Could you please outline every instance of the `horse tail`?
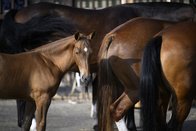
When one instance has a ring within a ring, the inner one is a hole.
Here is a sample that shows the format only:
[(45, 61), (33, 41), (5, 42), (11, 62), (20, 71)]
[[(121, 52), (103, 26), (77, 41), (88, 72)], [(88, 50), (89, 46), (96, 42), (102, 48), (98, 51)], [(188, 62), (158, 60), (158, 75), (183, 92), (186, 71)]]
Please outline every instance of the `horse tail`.
[(0, 38), (4, 45), (9, 47), (9, 49), (14, 47), (15, 52), (18, 47), (19, 52), (24, 51), (25, 48), (30, 49), (34, 48), (39, 46), (56, 40), (65, 37), (72, 35), (73, 35), (76, 31), (75, 25), (70, 22), (72, 21), (65, 19), (67, 18), (62, 18), (58, 16), (53, 15), (49, 15), (34, 17), (25, 23), (16, 23), (15, 20), (15, 15), (17, 12), (17, 10), (11, 10), (6, 14), (4, 19), (2, 23), (0, 34)]
[(112, 117), (110, 113), (110, 106), (114, 101), (120, 95), (119, 86), (121, 86), (120, 83), (117, 78), (116, 78), (114, 73), (113, 73), (109, 58), (108, 58), (107, 54), (114, 37), (110, 35), (109, 38), (107, 35), (104, 39), (102, 43), (102, 47), (100, 48), (99, 57), (99, 70), (98, 74), (99, 80), (98, 99), (97, 103), (98, 119), (98, 130), (101, 131), (113, 131), (113, 124)]
[(15, 43), (17, 40), (17, 36), (15, 30), (16, 32), (16, 26), (14, 21), (14, 17), (17, 12), (17, 10), (10, 10), (5, 16), (1, 24), (0, 35), (0, 39), (1, 43), (0, 46), (0, 50), (3, 52), (8, 52), (13, 53), (18, 51), (15, 50), (18, 50), (19, 51), (18, 47), (20, 46), (15, 44)]
[(18, 35), (23, 48), (26, 48), (31, 49), (39, 46), (56, 40), (62, 38), (72, 35), (76, 32), (76, 30), (75, 25), (65, 18), (62, 18), (58, 16), (52, 15), (48, 15), (44, 16), (34, 17), (25, 23), (23, 24), (18, 24)]
[(141, 97), (142, 107), (143, 127), (143, 131), (156, 131), (156, 113), (158, 94), (158, 87), (160, 84), (162, 76), (162, 71), (160, 57), (160, 51), (162, 43), (162, 38), (161, 36), (157, 36), (150, 41), (145, 48), (144, 51), (142, 62), (141, 72), (140, 83)]

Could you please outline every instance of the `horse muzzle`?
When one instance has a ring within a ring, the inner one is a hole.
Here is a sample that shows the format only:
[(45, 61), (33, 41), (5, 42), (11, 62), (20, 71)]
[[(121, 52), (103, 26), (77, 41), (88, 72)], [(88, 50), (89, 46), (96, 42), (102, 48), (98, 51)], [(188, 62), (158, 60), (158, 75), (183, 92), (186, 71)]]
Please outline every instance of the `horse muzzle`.
[(88, 84), (91, 80), (91, 75), (82, 75), (81, 78), (81, 82), (85, 82), (83, 83)]

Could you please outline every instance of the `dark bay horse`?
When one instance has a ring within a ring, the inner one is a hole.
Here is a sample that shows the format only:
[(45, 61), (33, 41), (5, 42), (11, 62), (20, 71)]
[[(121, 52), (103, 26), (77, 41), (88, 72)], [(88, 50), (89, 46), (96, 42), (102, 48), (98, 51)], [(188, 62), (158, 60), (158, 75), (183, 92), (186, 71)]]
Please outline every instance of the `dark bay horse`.
[(93, 44), (92, 47), (93, 53), (90, 58), (90, 64), (91, 70), (96, 72), (96, 66), (97, 60), (97, 56), (101, 42), (106, 33), (107, 33), (117, 26), (132, 18), (139, 17), (144, 17), (153, 18), (172, 21), (176, 21), (193, 20), (195, 17), (195, 9), (191, 5), (179, 3), (140, 3), (128, 4), (120, 5), (99, 10), (92, 10), (75, 8), (67, 6), (54, 4), (50, 3), (40, 3), (31, 5), (17, 12), (15, 16), (15, 21), (18, 23), (25, 23), (33, 17), (38, 16), (51, 15), (55, 15), (65, 19), (69, 23), (73, 24), (77, 31), (83, 32), (87, 34), (96, 30), (97, 34), (93, 40)]
[[(77, 31), (88, 33), (96, 30), (97, 34), (93, 40), (92, 48), (93, 52), (89, 59), (90, 64), (91, 72), (97, 72), (97, 56), (102, 40), (106, 33), (107, 33), (117, 26), (121, 24), (130, 19), (137, 17), (146, 17), (167, 20), (174, 21), (195, 20), (195, 8), (189, 4), (175, 3), (158, 3), (137, 3), (120, 5), (99, 10), (95, 10), (81, 9), (60, 5), (49, 3), (40, 3), (29, 6), (23, 9), (18, 11), (13, 17), (12, 22), (13, 20), (14, 25), (21, 23), (25, 24), (33, 18), (37, 17), (48, 16), (46, 15), (52, 16), (56, 16), (64, 19), (65, 23), (68, 23), (68, 25), (64, 25), (60, 24), (55, 28), (57, 29), (68, 26), (74, 27), (76, 32)], [(20, 40), (19, 44), (23, 43), (25, 44), (19, 45), (22, 49), (26, 48), (30, 49), (34, 47), (47, 43), (46, 39), (51, 41), (55, 38), (52, 36), (58, 34), (58, 30), (56, 30), (57, 33), (53, 32), (49, 34), (44, 32), (44, 31), (48, 32), (51, 28), (43, 26), (37, 26), (36, 28), (34, 27), (28, 29), (24, 29), (18, 33), (23, 35), (22, 40)], [(5, 27), (4, 31), (13, 31), (13, 26), (8, 26), (5, 21)], [(93, 103), (96, 98), (95, 92), (97, 89), (93, 87)], [(59, 37), (65, 37), (65, 35), (60, 31)], [(45, 21), (45, 23), (49, 24), (55, 21)], [(9, 40), (5, 40), (8, 42), (14, 40), (10, 36)], [(74, 68), (72, 68), (72, 71), (78, 71)], [(0, 33), (3, 35), (8, 34), (10, 33)], [(2, 38), (8, 38), (8, 37), (2, 36)], [(39, 35), (41, 31), (41, 38)], [(40, 27), (44, 27), (41, 29), (40, 31)], [(37, 41), (32, 41), (35, 39)], [(10, 45), (13, 43), (12, 41)]]
[(174, 24), (171, 22), (163, 21), (151, 19), (143, 18), (135, 18), (117, 27), (106, 35), (103, 40), (99, 53), (99, 86), (98, 109), (99, 131), (113, 131), (112, 124), (113, 120), (118, 121), (125, 115), (129, 108), (134, 108), (134, 104), (139, 101), (139, 88), (140, 66), (141, 58), (143, 54), (143, 49), (148, 41), (157, 33), (163, 29)]
[[(148, 43), (144, 50), (144, 54), (142, 59), (141, 86), (141, 92), (142, 108), (144, 124), (144, 131), (181, 131), (183, 123), (190, 111), (193, 99), (196, 98), (196, 36), (195, 38), (196, 30), (196, 22), (183, 22), (170, 27), (162, 31), (154, 38)], [(169, 103), (165, 102), (165, 97), (168, 93), (172, 93), (172, 116), (167, 126), (166, 123), (166, 112), (165, 107)]]
[(30, 122), (33, 115), (35, 111), (36, 113), (37, 131), (44, 131), (46, 127), (46, 118), (48, 109), (52, 98), (55, 94), (59, 86), (61, 80), (63, 76), (72, 66), (77, 65), (79, 69), (81, 75), (81, 79), (86, 82), (89, 80), (90, 73), (88, 61), (89, 55), (92, 51), (90, 47), (90, 41), (93, 35), (92, 33), (88, 36), (78, 33), (74, 35), (66, 38), (64, 38), (49, 44), (40, 47), (28, 52), (16, 54), (8, 54), (0, 53), (0, 70), (1, 74), (0, 79), (0, 98), (5, 99), (23, 99), (27, 101), (27, 107), (25, 118), (25, 122), (28, 122), (23, 125), (23, 130), (29, 130), (30, 126)]

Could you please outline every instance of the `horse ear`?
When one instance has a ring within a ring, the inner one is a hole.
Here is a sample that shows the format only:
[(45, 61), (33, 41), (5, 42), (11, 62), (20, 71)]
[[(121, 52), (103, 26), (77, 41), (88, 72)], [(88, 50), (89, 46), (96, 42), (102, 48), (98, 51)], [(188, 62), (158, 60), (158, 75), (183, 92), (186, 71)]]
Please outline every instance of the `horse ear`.
[(74, 37), (76, 38), (74, 39), (78, 41), (80, 38), (80, 33), (78, 31), (77, 33), (75, 33)]
[(92, 33), (88, 35), (88, 39), (93, 39), (96, 33), (95, 31), (93, 32)]

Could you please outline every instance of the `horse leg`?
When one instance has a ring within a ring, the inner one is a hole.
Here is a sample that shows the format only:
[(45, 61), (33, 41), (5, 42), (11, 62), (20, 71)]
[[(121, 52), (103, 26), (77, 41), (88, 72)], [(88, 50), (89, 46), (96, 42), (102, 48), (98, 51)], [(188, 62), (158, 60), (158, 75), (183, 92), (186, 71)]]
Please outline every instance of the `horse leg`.
[(119, 130), (120, 131), (127, 131), (125, 130), (130, 131), (136, 131), (135, 119), (134, 118), (134, 107), (130, 108), (123, 118), (117, 122), (115, 122)]
[(37, 131), (45, 131), (46, 129), (46, 120), (48, 109), (50, 105), (51, 101), (51, 99), (48, 94), (43, 94), (41, 95), (35, 99), (36, 107), (36, 119)]
[(24, 119), (24, 115), (25, 109), (26, 101), (17, 99), (16, 102), (17, 106), (17, 110), (18, 122), (18, 126), (21, 127), (22, 127)]
[[(117, 58), (111, 58), (110, 60), (110, 64), (115, 75), (120, 81), (125, 88), (125, 92), (127, 93), (124, 93), (112, 104), (111, 109), (112, 112), (115, 112), (114, 117), (119, 117), (119, 118), (123, 116), (129, 109), (129, 108), (134, 108), (134, 104), (138, 102), (139, 79), (132, 68), (131, 68), (127, 61)], [(135, 123), (129, 124), (133, 126), (128, 128), (132, 130), (136, 130), (136, 128)], [(129, 115), (133, 115), (130, 117), (134, 119), (134, 114), (133, 109), (132, 109), (132, 113)], [(117, 70), (120, 66), (121, 68), (121, 70)], [(134, 122), (133, 120), (132, 122)]]
[(121, 119), (117, 122), (115, 122), (116, 125), (118, 129), (118, 131), (129, 131), (126, 125), (125, 118), (124, 116), (122, 119)]
[(156, 118), (157, 116), (157, 125), (158, 131), (166, 131), (167, 127), (166, 129), (166, 122), (167, 114), (168, 104), (170, 100), (170, 93), (167, 89), (166, 91), (163, 87), (161, 87), (159, 93), (159, 97), (158, 104), (157, 113), (158, 111)]
[(25, 104), (25, 110), (23, 120), (22, 130), (27, 131), (29, 130), (31, 125), (32, 119), (34, 115), (35, 111), (35, 103), (34, 102), (26, 101)]
[(176, 101), (177, 103), (172, 105), (172, 116), (168, 124), (168, 131), (180, 131), (182, 130), (182, 126), (184, 121), (188, 115), (190, 111), (192, 104), (192, 100), (188, 99), (181, 99), (177, 97), (177, 101)]
[(125, 119), (126, 125), (129, 131), (136, 131), (136, 128), (134, 114), (134, 107), (131, 107), (128, 111), (126, 115), (125, 114)]
[[(175, 72), (175, 76), (178, 76), (176, 77), (171, 77), (169, 73), (166, 69), (169, 68), (170, 70), (174, 68), (169, 67), (165, 68), (167, 66), (163, 66), (163, 67), (165, 74), (169, 81), (172, 89), (172, 116), (168, 124), (168, 131), (181, 131), (182, 129), (183, 124), (190, 111), (192, 104), (193, 98), (195, 95), (196, 90), (195, 89), (196, 83), (194, 79), (195, 79), (195, 65), (193, 65), (189, 63), (184, 63), (181, 61), (176, 60), (178, 61), (173, 61), (179, 66), (175, 66), (176, 69), (180, 69)], [(189, 58), (189, 54), (188, 57), (186, 58)], [(177, 63), (177, 62), (179, 62), (181, 63)]]
[(96, 76), (92, 83), (92, 101), (91, 112), (91, 116), (94, 120), (95, 122), (93, 126), (93, 129), (96, 131), (98, 130), (98, 126), (97, 113), (97, 95), (98, 81), (98, 77), (96, 74)]

